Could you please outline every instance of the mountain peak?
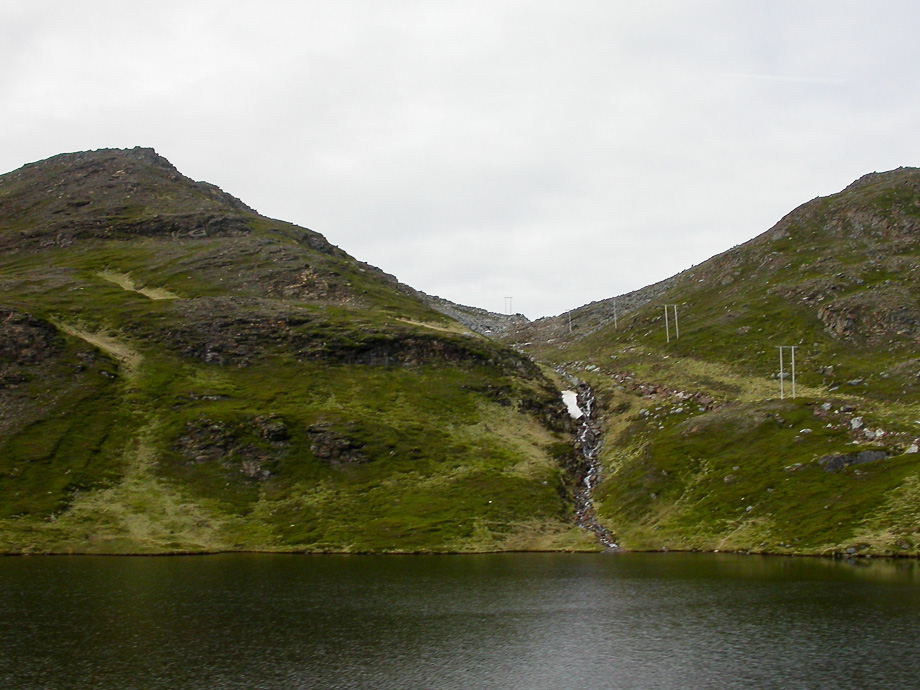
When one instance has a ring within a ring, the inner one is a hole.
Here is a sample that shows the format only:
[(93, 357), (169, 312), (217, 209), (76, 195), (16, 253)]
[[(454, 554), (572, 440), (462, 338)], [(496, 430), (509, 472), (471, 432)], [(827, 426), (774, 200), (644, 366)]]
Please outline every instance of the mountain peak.
[(107, 161), (127, 161), (132, 160), (141, 161), (168, 169), (173, 172), (179, 172), (166, 158), (160, 155), (152, 147), (137, 147), (123, 149), (115, 148), (105, 148), (93, 150), (57, 154), (46, 159), (26, 164), (21, 169), (39, 168), (59, 164), (74, 166), (89, 163), (103, 163)]
[[(254, 210), (235, 197), (208, 183), (195, 181), (183, 175), (166, 159), (151, 148), (136, 147), (132, 149), (110, 149), (60, 154), (22, 167), (0, 177), (0, 243), (14, 239), (19, 243), (26, 242), (31, 238), (64, 235), (64, 243), (80, 236), (117, 236), (125, 234), (149, 234), (145, 224), (150, 217), (193, 220), (193, 225), (226, 224), (255, 214)], [(179, 225), (192, 227), (189, 222), (181, 221)]]

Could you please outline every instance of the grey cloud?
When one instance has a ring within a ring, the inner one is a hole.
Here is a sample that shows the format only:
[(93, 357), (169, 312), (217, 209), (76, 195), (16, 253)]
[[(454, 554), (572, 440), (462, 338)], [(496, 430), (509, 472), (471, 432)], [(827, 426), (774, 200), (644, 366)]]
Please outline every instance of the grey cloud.
[(515, 307), (536, 318), (652, 283), (754, 236), (806, 199), (836, 191), (867, 171), (918, 163), (917, 17), (910, 2), (692, 2), (604, 3), (590, 2), (270, 2), (122, 3), (91, 1), (10, 3), (0, 9), (0, 82), (6, 95), (0, 115), (0, 168), (6, 170), (63, 151), (112, 146), (152, 145), (188, 175), (216, 183), (265, 213), (313, 228), (361, 259), (375, 264), (427, 292), (501, 312), (505, 295), (515, 295)]

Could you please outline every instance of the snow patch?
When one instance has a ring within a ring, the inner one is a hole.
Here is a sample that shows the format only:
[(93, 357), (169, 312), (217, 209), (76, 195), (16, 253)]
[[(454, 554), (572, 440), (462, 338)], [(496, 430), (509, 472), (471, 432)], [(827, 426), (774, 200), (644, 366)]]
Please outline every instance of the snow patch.
[(570, 416), (574, 419), (579, 419), (585, 415), (578, 405), (577, 394), (574, 390), (566, 390), (562, 392), (562, 399), (568, 409)]

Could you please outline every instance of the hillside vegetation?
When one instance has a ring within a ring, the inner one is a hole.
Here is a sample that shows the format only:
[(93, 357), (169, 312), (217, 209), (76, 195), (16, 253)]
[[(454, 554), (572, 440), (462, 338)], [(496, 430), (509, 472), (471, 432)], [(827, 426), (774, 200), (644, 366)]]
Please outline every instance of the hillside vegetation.
[(433, 310), (395, 279), (349, 256), (313, 231), (267, 218), (212, 185), (189, 180), (149, 148), (60, 155), (0, 177), (0, 552), (154, 553), (233, 550), (336, 551), (458, 551), (595, 548), (591, 537), (572, 526), (570, 421), (553, 385), (529, 359)]
[[(458, 305), (414, 291), (378, 269), (356, 260), (313, 231), (265, 217), (215, 186), (188, 179), (151, 149), (64, 154), (0, 176), (0, 552), (171, 553), (237, 550), (417, 552), (601, 549), (591, 530), (628, 548), (840, 555), (920, 555), (920, 170), (868, 174), (838, 194), (806, 203), (760, 236), (656, 285), (531, 323)], [(599, 411), (578, 434), (592, 458), (600, 434), (599, 475), (576, 454), (575, 429), (558, 391), (579, 381), (591, 386)]]
[[(597, 509), (601, 520), (626, 548), (725, 550), (790, 553), (917, 555), (920, 549), (920, 285), (920, 170), (901, 169), (865, 176), (838, 194), (806, 203), (762, 235), (655, 286), (530, 324), (509, 337), (519, 348), (562, 367), (594, 386), (601, 405), (605, 434)], [(791, 375), (791, 348), (795, 347), (795, 397)], [(784, 377), (779, 379), (782, 346)]]

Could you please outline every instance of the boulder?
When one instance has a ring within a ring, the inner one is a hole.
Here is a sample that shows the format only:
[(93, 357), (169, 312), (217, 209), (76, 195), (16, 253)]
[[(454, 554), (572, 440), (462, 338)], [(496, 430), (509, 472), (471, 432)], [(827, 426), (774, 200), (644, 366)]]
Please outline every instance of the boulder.
[(853, 465), (857, 465), (884, 460), (889, 456), (885, 451), (877, 450), (866, 450), (848, 454), (832, 454), (821, 457), (817, 462), (827, 471), (836, 471)]

